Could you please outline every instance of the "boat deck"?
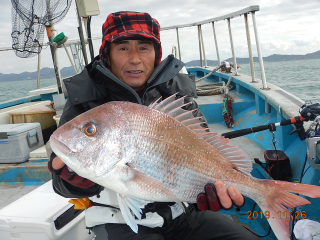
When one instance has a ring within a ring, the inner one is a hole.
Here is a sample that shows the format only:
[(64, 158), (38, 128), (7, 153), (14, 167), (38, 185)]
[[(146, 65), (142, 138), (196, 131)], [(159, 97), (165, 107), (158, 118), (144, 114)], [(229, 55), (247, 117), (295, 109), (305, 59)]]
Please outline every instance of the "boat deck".
[[(246, 151), (252, 160), (255, 158), (260, 158), (258, 159), (262, 162), (266, 161), (264, 159), (264, 150), (263, 150), (259, 147), (251, 140), (243, 136), (237, 138), (231, 139), (229, 145), (235, 146), (233, 145), (235, 145), (240, 147)], [(212, 132), (217, 132), (221, 135), (223, 133), (227, 132), (232, 131), (231, 129), (226, 127), (226, 126), (219, 124), (209, 124), (210, 130)]]

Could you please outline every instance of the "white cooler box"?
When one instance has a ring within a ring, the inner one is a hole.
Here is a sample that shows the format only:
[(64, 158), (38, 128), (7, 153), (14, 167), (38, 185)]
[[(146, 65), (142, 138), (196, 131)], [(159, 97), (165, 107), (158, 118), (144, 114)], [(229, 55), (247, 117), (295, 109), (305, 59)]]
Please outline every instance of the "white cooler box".
[(43, 146), (44, 145), (41, 127), (39, 123), (22, 123), (18, 124), (0, 124), (0, 163), (19, 163), (27, 161), (29, 158), (29, 153), (34, 150)]
[(85, 224), (84, 211), (77, 211), (73, 210), (73, 205), (67, 202), (69, 199), (60, 196), (53, 191), (51, 180), (24, 196), (0, 210), (0, 239), (3, 240), (90, 240), (94, 237), (93, 233), (89, 234)]

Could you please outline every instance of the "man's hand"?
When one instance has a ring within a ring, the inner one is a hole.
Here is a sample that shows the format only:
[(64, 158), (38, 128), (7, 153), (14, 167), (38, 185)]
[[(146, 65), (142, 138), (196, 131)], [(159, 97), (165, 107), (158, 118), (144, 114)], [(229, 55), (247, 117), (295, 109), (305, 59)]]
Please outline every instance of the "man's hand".
[(55, 157), (55, 158), (48, 162), (48, 167), (49, 171), (53, 173), (69, 183), (74, 186), (81, 188), (88, 188), (94, 185), (95, 185), (95, 183), (87, 179), (80, 176), (70, 169), (59, 157)]
[(207, 184), (205, 187), (205, 193), (200, 193), (197, 198), (197, 204), (199, 209), (202, 210), (206, 210), (219, 211), (221, 207), (222, 208), (227, 210), (231, 208), (234, 203), (237, 206), (243, 206), (244, 204), (244, 198), (237, 189), (231, 186), (227, 191), (224, 185), (221, 181), (218, 181), (213, 184)]

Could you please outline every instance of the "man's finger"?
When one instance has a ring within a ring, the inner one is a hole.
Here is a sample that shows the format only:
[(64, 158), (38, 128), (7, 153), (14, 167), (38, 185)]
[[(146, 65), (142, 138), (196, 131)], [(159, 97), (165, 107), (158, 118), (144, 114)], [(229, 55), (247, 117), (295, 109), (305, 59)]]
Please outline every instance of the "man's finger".
[(205, 191), (207, 198), (210, 210), (215, 212), (220, 210), (221, 207), (220, 206), (219, 200), (217, 195), (216, 192), (214, 185), (210, 183), (207, 183), (205, 187)]
[(198, 193), (197, 200), (197, 205), (199, 210), (204, 211), (208, 210), (209, 208), (207, 198), (208, 197), (204, 194), (206, 193), (200, 193), (199, 195)]
[(232, 206), (232, 201), (229, 195), (228, 194), (226, 189), (224, 185), (221, 181), (218, 181), (214, 183), (214, 185), (216, 189), (217, 194), (221, 204), (225, 209), (230, 209)]
[(235, 205), (241, 207), (239, 206), (243, 206), (244, 202), (244, 198), (241, 194), (237, 189), (233, 187), (229, 187), (228, 190), (229, 195)]
[(65, 163), (58, 157), (55, 157), (52, 161), (52, 168), (56, 170), (61, 169), (63, 166), (64, 168)]

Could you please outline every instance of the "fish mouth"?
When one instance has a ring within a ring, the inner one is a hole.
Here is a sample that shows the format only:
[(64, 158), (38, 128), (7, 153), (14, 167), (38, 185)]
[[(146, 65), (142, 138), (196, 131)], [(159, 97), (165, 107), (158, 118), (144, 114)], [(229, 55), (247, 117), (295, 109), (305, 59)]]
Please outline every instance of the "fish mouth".
[(54, 152), (60, 152), (67, 155), (68, 154), (73, 153), (73, 151), (62, 142), (59, 140), (54, 136), (53, 135), (50, 139), (50, 145)]

